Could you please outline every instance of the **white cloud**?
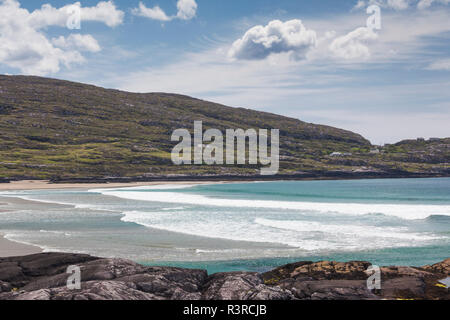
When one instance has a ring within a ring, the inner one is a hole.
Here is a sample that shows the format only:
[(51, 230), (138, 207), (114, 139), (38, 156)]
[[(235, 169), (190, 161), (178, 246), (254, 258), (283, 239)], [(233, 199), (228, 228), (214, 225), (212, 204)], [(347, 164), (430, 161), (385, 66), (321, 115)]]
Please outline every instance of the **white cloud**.
[[(73, 6), (78, 6), (81, 10), (81, 21), (91, 21), (103, 23), (110, 27), (114, 27), (123, 23), (124, 11), (118, 10), (112, 1), (101, 1), (94, 7), (81, 7), (80, 1), (57, 9), (49, 4), (42, 5), (41, 9), (31, 12), (28, 19), (31, 26), (35, 28), (41, 28), (49, 26), (56, 26), (65, 27), (69, 16), (68, 9)], [(5, 2), (19, 2), (16, 0), (2, 0)]]
[(368, 47), (366, 44), (370, 41), (376, 40), (378, 36), (374, 31), (366, 27), (361, 27), (343, 36), (339, 37), (333, 40), (329, 47), (329, 48), (333, 55), (339, 58), (348, 59), (366, 59), (370, 57), (370, 52)]
[[(50, 41), (42, 30), (49, 26), (58, 26), (65, 27), (69, 16), (66, 6), (58, 9), (46, 4), (31, 13), (22, 7), (18, 0), (0, 0), (0, 63), (18, 69), (27, 74), (44, 75), (59, 72), (62, 65), (68, 67), (72, 64), (86, 61), (79, 51), (99, 52), (101, 47), (91, 35), (72, 35), (66, 38), (62, 37)], [(121, 23), (123, 18), (123, 12), (116, 9), (112, 1), (103, 2), (98, 3), (96, 7), (81, 8), (81, 20), (101, 22), (109, 26), (115, 26)]]
[(82, 51), (97, 52), (101, 51), (101, 48), (96, 39), (90, 35), (72, 34), (67, 37), (60, 36), (60, 37), (52, 39), (52, 43), (57, 47), (65, 49), (73, 49)]
[(450, 0), (370, 0), (366, 1), (362, 0), (358, 0), (356, 4), (353, 9), (361, 9), (373, 4), (378, 5), (384, 8), (388, 8), (396, 10), (405, 10), (409, 8), (417, 3), (417, 9), (425, 9), (430, 7), (434, 3), (438, 3), (444, 5), (450, 4)]
[(354, 7), (353, 6), (353, 10), (356, 10), (364, 8), (367, 6), (366, 2), (362, 0), (358, 0)]
[(113, 1), (101, 1), (94, 7), (86, 7), (81, 9), (81, 15), (82, 21), (93, 21), (106, 23), (105, 24), (110, 27), (114, 27), (119, 25), (123, 23), (124, 13), (123, 11), (117, 9)]
[(189, 20), (195, 17), (197, 9), (197, 4), (195, 0), (179, 0), (177, 4), (178, 11), (177, 16), (180, 19), (185, 20)]
[(410, 7), (410, 3), (415, 0), (369, 0), (367, 1), (359, 0), (356, 4), (353, 9), (360, 9), (365, 8), (371, 5), (379, 5), (380, 7), (392, 9), (397, 10), (404, 10)]
[(450, 71), (450, 59), (442, 59), (444, 60), (439, 60), (434, 62), (429, 65), (427, 69), (430, 70), (445, 70)]
[[(415, 67), (420, 59), (418, 55), (430, 44), (423, 40), (450, 31), (450, 21), (446, 12), (419, 12), (413, 16), (395, 12), (383, 15), (385, 22), (379, 36), (372, 34), (367, 30), (347, 32), (362, 22), (359, 14), (338, 16), (332, 19), (307, 20), (308, 26), (317, 31), (317, 47), (311, 48), (307, 60), (289, 60), (289, 52), (269, 55), (266, 59), (253, 59), (229, 61), (226, 56), (230, 54), (230, 47), (222, 42), (205, 51), (197, 53), (186, 53), (170, 64), (164, 64), (141, 70), (130, 70), (129, 74), (121, 74), (115, 79), (110, 78), (106, 85), (119, 87), (126, 90), (145, 92), (161, 91), (168, 92), (176, 92), (204, 98), (216, 97), (216, 101), (237, 105), (246, 103), (249, 107), (263, 104), (271, 96), (275, 100), (287, 96), (286, 90), (279, 87), (290, 87), (295, 94), (300, 86), (309, 84), (323, 73), (322, 79), (327, 77), (327, 72), (340, 68), (355, 70), (367, 70), (373, 67), (379, 68), (385, 63), (410, 63)], [(344, 58), (330, 59), (330, 45), (336, 38), (340, 39), (336, 44), (336, 49)], [(313, 76), (302, 77), (309, 70)], [(358, 59), (344, 59), (349, 56), (361, 57)], [(346, 48), (355, 44), (357, 50)], [(204, 92), (214, 92), (214, 95), (205, 95)], [(343, 74), (336, 74), (341, 81)], [(370, 60), (363, 59), (370, 55)], [(372, 66), (367, 65), (373, 62)]]
[(399, 10), (403, 10), (408, 8), (410, 0), (387, 0), (387, 6), (394, 9)]
[(162, 21), (169, 21), (173, 18), (167, 16), (165, 12), (158, 6), (156, 6), (153, 8), (147, 8), (141, 1), (139, 4), (139, 8), (134, 8), (132, 12), (133, 12), (134, 15), (145, 17), (150, 19)]
[(424, 9), (430, 7), (434, 1), (435, 0), (421, 0), (417, 5), (418, 9)]
[(170, 21), (174, 19), (189, 20), (193, 19), (196, 15), (197, 10), (198, 6), (195, 0), (178, 0), (177, 5), (178, 11), (176, 15), (172, 16), (168, 16), (159, 6), (155, 6), (152, 8), (147, 8), (143, 2), (139, 2), (139, 7), (132, 10), (132, 13), (137, 16), (145, 17), (153, 20), (166, 21)]
[(439, 3), (445, 5), (446, 5), (450, 3), (450, 0), (420, 0), (418, 4), (417, 5), (418, 9), (425, 9), (429, 7), (434, 3)]
[(284, 22), (277, 20), (273, 20), (266, 26), (256, 26), (248, 30), (243, 37), (235, 41), (229, 51), (229, 57), (234, 59), (251, 60), (257, 60), (264, 59), (272, 54), (283, 53), (289, 53), (296, 59), (303, 59), (311, 48), (315, 47), (317, 43), (316, 31), (306, 29), (301, 20), (296, 19)]

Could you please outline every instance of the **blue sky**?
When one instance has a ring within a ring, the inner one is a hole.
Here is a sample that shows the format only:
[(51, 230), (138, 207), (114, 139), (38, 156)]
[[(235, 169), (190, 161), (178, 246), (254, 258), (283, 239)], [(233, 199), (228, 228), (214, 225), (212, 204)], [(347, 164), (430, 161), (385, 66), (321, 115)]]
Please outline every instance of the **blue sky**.
[[(31, 74), (77, 81), (137, 92), (174, 92), (237, 107), (244, 107), (286, 115), (310, 122), (330, 125), (358, 132), (377, 144), (390, 143), (409, 138), (450, 137), (450, 0), (345, 0), (341, 1), (257, 0), (242, 1), (228, 0), (122, 0), (108, 1), (90, 0), (80, 1), (81, 29), (70, 30), (66, 25), (69, 18), (67, 10), (73, 1), (0, 0), (0, 74)], [(366, 21), (370, 15), (365, 10), (372, 5), (379, 7), (381, 28), (368, 28)]]

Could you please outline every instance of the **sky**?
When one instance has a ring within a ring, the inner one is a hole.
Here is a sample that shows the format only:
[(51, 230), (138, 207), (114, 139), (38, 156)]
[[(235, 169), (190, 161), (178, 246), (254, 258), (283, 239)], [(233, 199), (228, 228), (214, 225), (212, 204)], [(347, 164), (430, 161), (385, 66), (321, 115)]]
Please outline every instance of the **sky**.
[(0, 0), (0, 73), (34, 75), (76, 81), (134, 92), (167, 92), (183, 94), (231, 106), (249, 108), (297, 118), (303, 121), (334, 126), (359, 133), (375, 144), (392, 143), (411, 138), (450, 137), (450, 0), (246, 0), (117, 0), (113, 1), (83, 0), (79, 2), (56, 0)]

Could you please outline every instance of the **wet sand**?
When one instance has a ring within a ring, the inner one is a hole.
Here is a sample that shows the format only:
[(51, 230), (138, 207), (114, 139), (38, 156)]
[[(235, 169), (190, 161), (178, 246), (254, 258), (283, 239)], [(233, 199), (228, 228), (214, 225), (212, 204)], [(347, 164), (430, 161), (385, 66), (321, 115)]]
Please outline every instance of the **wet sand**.
[(3, 235), (0, 235), (0, 257), (4, 257), (21, 256), (34, 254), (43, 252), (42, 251), (42, 249), (36, 246), (28, 245), (19, 243), (5, 239)]
[[(0, 234), (0, 258), (3, 257), (21, 256), (40, 253), (44, 250), (36, 246), (31, 245), (23, 244), (6, 239), (3, 234)], [(7, 212), (11, 210), (6, 210), (0, 209), (0, 213), (3, 212)], [(0, 203), (0, 207), (8, 204), (6, 203)]]

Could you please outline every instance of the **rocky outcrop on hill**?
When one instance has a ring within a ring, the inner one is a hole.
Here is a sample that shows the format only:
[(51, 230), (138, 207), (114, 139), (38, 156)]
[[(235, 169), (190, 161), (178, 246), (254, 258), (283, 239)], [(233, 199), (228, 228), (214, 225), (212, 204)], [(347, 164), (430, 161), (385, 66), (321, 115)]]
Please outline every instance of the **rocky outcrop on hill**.
[[(450, 292), (438, 281), (448, 277), (450, 272), (450, 259), (433, 265), (421, 267), (400, 267), (394, 266), (381, 268), (381, 290), (370, 291), (367, 287), (367, 279), (369, 275), (366, 271), (371, 263), (356, 261), (344, 263), (327, 261), (319, 262), (300, 262), (283, 266), (262, 274), (249, 272), (231, 272), (208, 275), (206, 271), (168, 267), (148, 267), (123, 259), (106, 259), (77, 254), (57, 253), (44, 253), (24, 257), (0, 258), (0, 300), (298, 300), (359, 300), (396, 299), (450, 299)], [(67, 271), (68, 266), (76, 266), (80, 267), (81, 289), (72, 289), (67, 286), (67, 281), (70, 275)]]

